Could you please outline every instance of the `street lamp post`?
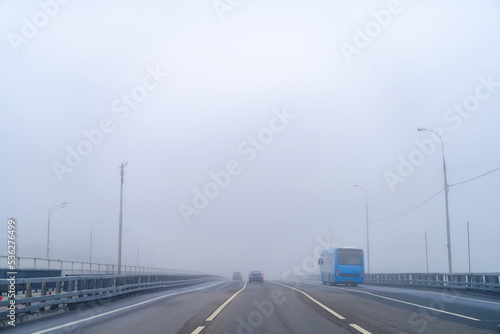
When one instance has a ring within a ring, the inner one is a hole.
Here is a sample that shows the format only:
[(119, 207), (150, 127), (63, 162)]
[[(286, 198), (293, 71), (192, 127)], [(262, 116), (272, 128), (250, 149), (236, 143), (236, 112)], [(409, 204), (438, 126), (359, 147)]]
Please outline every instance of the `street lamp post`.
[(50, 222), (51, 212), (56, 210), (58, 209), (65, 208), (65, 206), (69, 203), (65, 202), (60, 204), (59, 204), (49, 208), (48, 219), (47, 241), (46, 254), (46, 258), (49, 259), (50, 249)]
[(127, 162), (123, 162), (119, 168), (120, 168), (121, 174), (121, 179), (120, 198), (120, 202), (119, 223), (119, 232), (118, 253), (118, 274), (121, 274), (121, 268), (122, 246), (122, 228), (123, 206), (123, 193), (124, 173), (124, 169), (127, 165), (128, 163)]
[(358, 185), (353, 185), (353, 187), (357, 187), (361, 189), (364, 193), (365, 197), (365, 203), (366, 217), (366, 221), (367, 241), (367, 273), (368, 273), (372, 272), (370, 270), (369, 243), (369, 224), (368, 207), (367, 194), (366, 190), (362, 187)]
[(93, 229), (94, 225), (101, 223), (103, 223), (105, 220), (105, 218), (102, 218), (92, 223), (91, 227), (90, 238), (90, 263), (92, 263), (92, 247), (93, 233)]
[(449, 186), (447, 182), (447, 172), (445, 158), (444, 143), (442, 137), (436, 131), (420, 127), (416, 129), (419, 131), (426, 131), (431, 132), (437, 135), (441, 142), (442, 150), (443, 169), (444, 175), (445, 199), (446, 221), (447, 235), (447, 239), (448, 261), (449, 273), (452, 273), (452, 262), (451, 245), (450, 226), (449, 211), (448, 200), (448, 196)]

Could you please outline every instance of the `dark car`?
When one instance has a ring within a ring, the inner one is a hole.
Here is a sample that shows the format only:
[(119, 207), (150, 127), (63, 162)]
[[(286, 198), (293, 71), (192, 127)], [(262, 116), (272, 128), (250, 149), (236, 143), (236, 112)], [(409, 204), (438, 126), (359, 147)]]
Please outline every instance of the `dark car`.
[(264, 277), (262, 272), (260, 271), (251, 271), (249, 275), (249, 283), (256, 282), (264, 283)]
[(233, 275), (233, 281), (236, 280), (242, 280), (242, 274), (239, 272), (234, 272)]

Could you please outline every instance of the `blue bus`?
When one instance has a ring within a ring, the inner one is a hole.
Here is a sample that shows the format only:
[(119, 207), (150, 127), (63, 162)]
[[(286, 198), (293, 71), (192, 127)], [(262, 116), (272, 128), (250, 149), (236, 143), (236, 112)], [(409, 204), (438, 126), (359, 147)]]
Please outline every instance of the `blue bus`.
[(329, 284), (332, 285), (342, 284), (356, 286), (364, 282), (364, 255), (362, 249), (348, 248), (337, 248), (323, 251), (320, 258), (318, 260), (318, 265), (320, 265), (320, 274), (323, 285)]

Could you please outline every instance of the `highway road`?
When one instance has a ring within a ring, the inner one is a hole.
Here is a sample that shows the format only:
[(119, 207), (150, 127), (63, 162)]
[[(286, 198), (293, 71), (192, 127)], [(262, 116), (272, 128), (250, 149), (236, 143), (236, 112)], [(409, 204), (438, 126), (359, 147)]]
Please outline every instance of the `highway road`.
[(384, 333), (500, 333), (500, 298), (472, 295), (462, 295), (454, 291), (420, 290), (363, 285), (356, 287), (324, 286), (318, 281), (303, 280), (299, 282), (266, 281), (263, 285), (259, 283), (249, 284), (245, 281), (226, 281), (206, 283), (185, 288), (126, 297), (98, 306), (81, 308), (58, 315), (19, 324), (14, 329), (9, 329), (9, 333), (184, 333), (192, 334), (229, 333)]

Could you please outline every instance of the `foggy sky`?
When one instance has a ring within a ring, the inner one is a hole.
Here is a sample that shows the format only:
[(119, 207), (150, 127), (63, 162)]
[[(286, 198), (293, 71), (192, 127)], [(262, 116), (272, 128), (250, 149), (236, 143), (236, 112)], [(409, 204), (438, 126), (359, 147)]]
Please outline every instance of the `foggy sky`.
[[(368, 194), (371, 272), (425, 272), (424, 232), (428, 232), (429, 271), (447, 272), (444, 192), (408, 214), (378, 222), (412, 208), (443, 189), (441, 143), (428, 132), (417, 132), (417, 126), (437, 130), (443, 135), (449, 184), (461, 182), (500, 167), (500, 5), (495, 1), (273, 1), (129, 1), (6, 1), (0, 2), (0, 133), (3, 161), (0, 171), (0, 217), (17, 219), (19, 255), (45, 257), (48, 208), (66, 201), (69, 205), (51, 213), (51, 258), (88, 262), (91, 223), (105, 216), (105, 223), (94, 226), (94, 261), (104, 263), (117, 263), (120, 164), (126, 161), (123, 209), (123, 264), (136, 265), (138, 247), (140, 264), (230, 275), (234, 271), (262, 270), (275, 278), (310, 259), (332, 231), (332, 245), (366, 248), (365, 200), (359, 184)], [(466, 222), (470, 221), (471, 261), (474, 272), (500, 272), (500, 258), (496, 251), (500, 229), (499, 197), (500, 171), (449, 189), (449, 199), (454, 272), (468, 271)], [(218, 186), (212, 176), (220, 176)]]

